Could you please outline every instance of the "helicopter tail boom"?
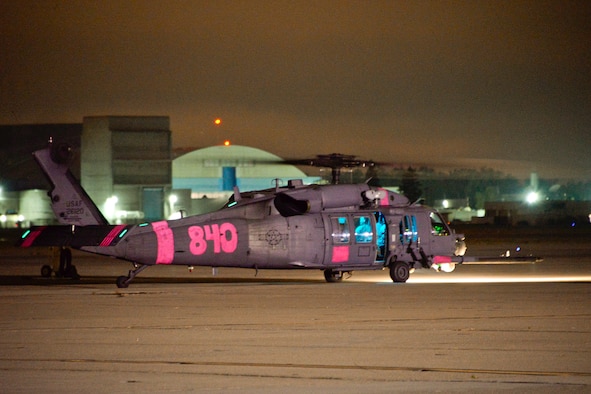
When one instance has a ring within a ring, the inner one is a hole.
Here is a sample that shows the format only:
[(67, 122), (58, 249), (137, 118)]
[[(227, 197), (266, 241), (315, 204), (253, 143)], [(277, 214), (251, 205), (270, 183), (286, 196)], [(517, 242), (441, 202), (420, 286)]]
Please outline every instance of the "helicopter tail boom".
[(71, 247), (77, 249), (87, 246), (91, 246), (95, 247), (99, 246), (104, 247), (115, 246), (129, 230), (133, 226), (129, 225), (96, 225), (80, 226), (59, 225), (55, 226), (34, 226), (29, 229), (23, 234), (18, 242), (17, 246), (23, 247), (42, 246), (48, 246)]

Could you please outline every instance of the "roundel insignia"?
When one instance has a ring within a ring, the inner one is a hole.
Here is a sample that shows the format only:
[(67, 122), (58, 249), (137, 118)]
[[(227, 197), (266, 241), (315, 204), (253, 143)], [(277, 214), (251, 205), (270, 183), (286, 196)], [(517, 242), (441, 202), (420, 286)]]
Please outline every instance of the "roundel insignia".
[(271, 229), (273, 230), (270, 230), (266, 233), (265, 238), (268, 243), (268, 244), (273, 246), (277, 245), (282, 241), (282, 237), (281, 233), (277, 230), (275, 229)]

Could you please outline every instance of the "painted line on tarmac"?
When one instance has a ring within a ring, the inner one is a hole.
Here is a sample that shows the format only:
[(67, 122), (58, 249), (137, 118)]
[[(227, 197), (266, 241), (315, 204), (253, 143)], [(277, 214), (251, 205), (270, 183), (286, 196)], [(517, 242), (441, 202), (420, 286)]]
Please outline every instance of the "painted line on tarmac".
[(175, 365), (192, 366), (215, 367), (242, 367), (271, 368), (337, 370), (380, 371), (426, 372), (447, 373), (480, 374), (526, 376), (567, 377), (591, 377), (591, 372), (573, 371), (542, 371), (520, 370), (484, 369), (470, 368), (421, 367), (403, 366), (354, 365), (324, 364), (273, 363), (255, 362), (233, 362), (211, 361), (183, 361), (149, 360), (73, 359), (62, 359), (58, 358), (54, 359), (46, 358), (35, 359), (29, 358), (0, 358), (0, 361), (19, 362), (54, 362), (72, 364), (115, 364), (138, 365)]

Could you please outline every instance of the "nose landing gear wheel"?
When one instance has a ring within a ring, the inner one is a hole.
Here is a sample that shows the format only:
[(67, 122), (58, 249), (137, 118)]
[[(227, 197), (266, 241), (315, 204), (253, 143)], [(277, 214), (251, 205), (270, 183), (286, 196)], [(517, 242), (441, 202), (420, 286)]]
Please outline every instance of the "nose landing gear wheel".
[(393, 282), (399, 283), (403, 283), (407, 281), (410, 275), (410, 268), (408, 263), (399, 261), (394, 263), (394, 264), (390, 266), (390, 276)]

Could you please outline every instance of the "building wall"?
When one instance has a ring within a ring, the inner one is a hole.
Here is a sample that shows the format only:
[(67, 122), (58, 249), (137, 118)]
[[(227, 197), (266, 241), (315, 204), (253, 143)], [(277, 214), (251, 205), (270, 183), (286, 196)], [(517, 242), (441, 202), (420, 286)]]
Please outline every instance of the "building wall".
[(529, 204), (522, 202), (490, 202), (485, 205), (486, 214), (485, 218), (488, 223), (506, 225), (533, 225), (571, 223), (575, 222), (582, 223), (588, 223), (591, 218), (591, 201), (551, 201), (544, 201), (534, 204)]
[(169, 191), (172, 183), (171, 140), (170, 122), (168, 117), (135, 116), (131, 117), (120, 116), (84, 117), (81, 144), (81, 183), (109, 221), (113, 223), (160, 219), (164, 216), (165, 206), (165, 196)]
[(111, 147), (111, 135), (108, 117), (86, 117), (83, 122), (83, 128), (81, 138), (81, 165), (80, 169), (81, 175), (81, 185), (87, 192), (91, 198), (99, 207), (105, 216), (105, 206), (107, 199), (113, 196), (112, 150)]
[(54, 214), (47, 197), (47, 191), (35, 189), (21, 192), (20, 195), (20, 205), (19, 214), (23, 215), (27, 226), (34, 225), (46, 225), (51, 224), (54, 220)]

